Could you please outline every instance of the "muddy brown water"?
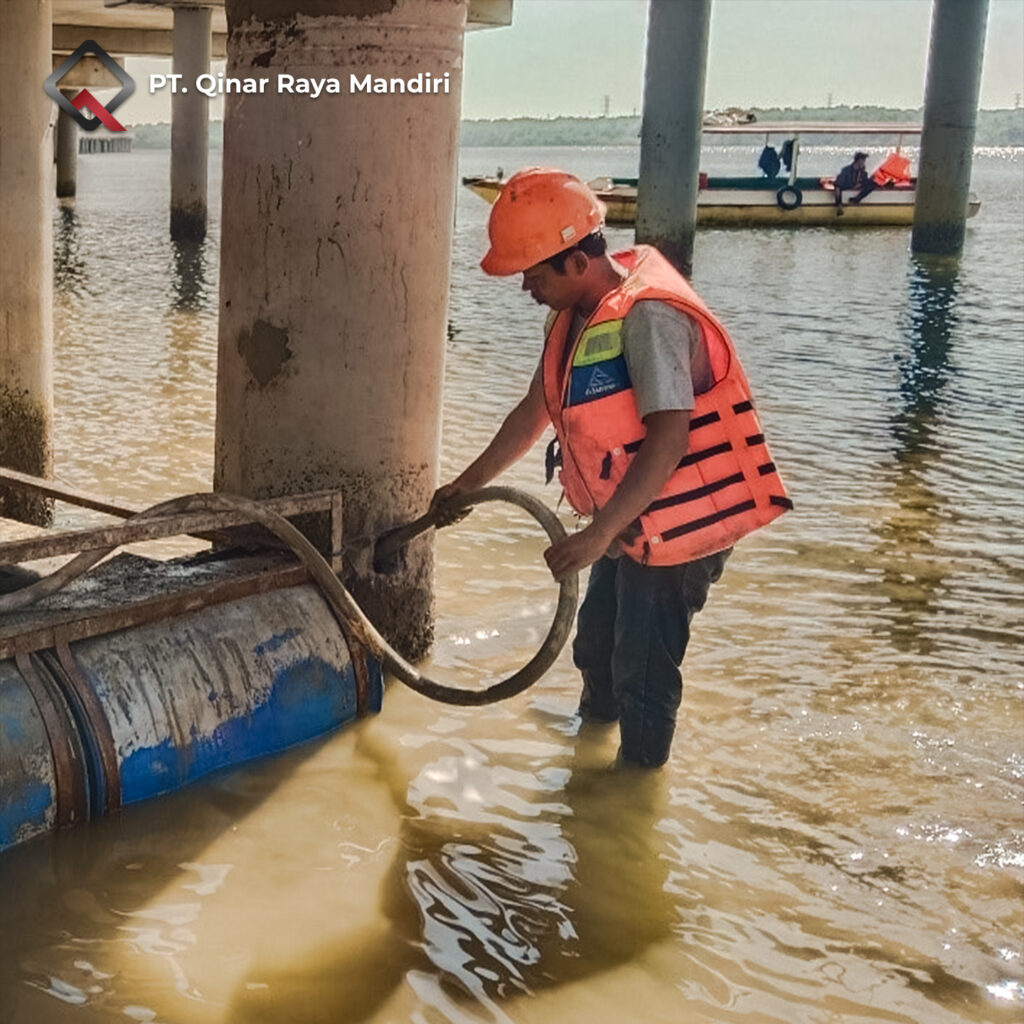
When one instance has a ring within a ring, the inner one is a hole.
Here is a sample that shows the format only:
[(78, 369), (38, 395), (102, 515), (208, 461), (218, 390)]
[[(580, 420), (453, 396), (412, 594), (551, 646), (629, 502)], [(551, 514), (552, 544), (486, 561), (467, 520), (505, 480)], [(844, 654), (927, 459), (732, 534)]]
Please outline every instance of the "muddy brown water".
[[(580, 731), (573, 713), (579, 685), (566, 652), (541, 684), (509, 704), (477, 710), (443, 708), (393, 686), (379, 718), (99, 823), (31, 843), (0, 858), (0, 1023), (31, 1022), (539, 1022), (832, 1022), (1019, 1021), (1024, 1015), (1022, 936), (1024, 725), (1019, 641), (1024, 590), (1022, 499), (1024, 154), (987, 150), (976, 158), (974, 186), (984, 202), (959, 263), (920, 263), (908, 255), (908, 231), (704, 231), (697, 242), (695, 284), (733, 330), (798, 511), (740, 545), (700, 617), (685, 665), (685, 701), (671, 763), (651, 776), (612, 771), (614, 731)], [(58, 477), (136, 505), (208, 486), (211, 479), (218, 223), (202, 248), (176, 248), (166, 240), (167, 153), (81, 158), (79, 199), (55, 210)], [(467, 686), (494, 679), (526, 657), (545, 631), (556, 593), (539, 557), (543, 541), (529, 522), (488, 507), (439, 538), (437, 674)], [(542, 312), (517, 290), (476, 271), (487, 207), (467, 192), (459, 200), (445, 406), (443, 475), (450, 476), (481, 447), (534, 370)], [(551, 162), (590, 176), (634, 171), (636, 149), (463, 152), (463, 174)], [(544, 497), (541, 448), (508, 474), (508, 480)], [(754, 151), (714, 150), (706, 163), (725, 172), (752, 166)], [(807, 173), (834, 171), (845, 153), (805, 150)], [(89, 522), (88, 514), (59, 507), (62, 524)]]

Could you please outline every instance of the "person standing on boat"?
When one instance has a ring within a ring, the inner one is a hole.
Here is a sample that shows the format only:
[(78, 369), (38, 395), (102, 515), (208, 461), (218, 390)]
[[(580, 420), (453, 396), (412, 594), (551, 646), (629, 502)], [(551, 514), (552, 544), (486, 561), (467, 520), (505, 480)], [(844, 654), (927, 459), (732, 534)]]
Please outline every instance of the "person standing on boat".
[(691, 618), (704, 604), (711, 584), (720, 578), (733, 542), (792, 507), (767, 450), (740, 363), (727, 332), (686, 281), (654, 247), (640, 246), (610, 256), (602, 232), (603, 208), (591, 190), (575, 176), (553, 169), (529, 168), (512, 175), (493, 207), (488, 228), (491, 245), (480, 266), (490, 276), (522, 275), (522, 289), (550, 310), (541, 360), (526, 395), (508, 415), (488, 446), (454, 481), (436, 490), (433, 506), (483, 486), (529, 451), (551, 422), (557, 436), (548, 450), (548, 480), (558, 465), (566, 499), (590, 524), (548, 548), (544, 556), (556, 580), (591, 566), (587, 595), (580, 609), (573, 655), (584, 681), (579, 711), (584, 721), (619, 722), (622, 763), (655, 768), (668, 759), (682, 692), (680, 666), (689, 638)]
[(843, 203), (842, 194), (844, 190), (858, 190), (858, 194), (850, 199), (851, 203), (856, 204), (876, 188), (876, 184), (868, 174), (866, 167), (866, 161), (869, 155), (861, 150), (854, 153), (852, 162), (841, 169), (834, 181), (834, 196), (837, 214), (843, 215)]

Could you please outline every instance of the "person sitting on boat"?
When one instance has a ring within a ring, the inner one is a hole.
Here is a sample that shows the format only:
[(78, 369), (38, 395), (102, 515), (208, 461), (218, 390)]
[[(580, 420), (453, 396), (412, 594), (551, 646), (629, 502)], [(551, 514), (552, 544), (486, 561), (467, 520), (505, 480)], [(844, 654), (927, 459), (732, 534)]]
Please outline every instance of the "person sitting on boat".
[(858, 189), (857, 195), (851, 198), (850, 202), (854, 204), (858, 203), (877, 187), (875, 183), (868, 174), (866, 168), (867, 152), (858, 151), (854, 153), (852, 162), (841, 169), (834, 181), (834, 199), (838, 215), (843, 215), (843, 191)]
[[(586, 596), (580, 609), (573, 655), (584, 681), (579, 711), (584, 722), (619, 722), (621, 763), (647, 767), (661, 766), (668, 758), (682, 692), (680, 665), (689, 639), (691, 617), (703, 607), (710, 586), (719, 578), (734, 542), (792, 507), (767, 449), (739, 360), (727, 331), (687, 282), (657, 249), (643, 244), (611, 255), (602, 232), (604, 209), (590, 188), (574, 176), (554, 169), (528, 168), (513, 175), (492, 208), (488, 228), (491, 246), (480, 265), (491, 276), (522, 275), (522, 289), (551, 310), (539, 364), (525, 397), (508, 415), (488, 446), (456, 479), (435, 492), (434, 505), (483, 486), (528, 452), (551, 423), (556, 434), (547, 459), (549, 480), (557, 465), (566, 500), (590, 524), (549, 547), (544, 556), (556, 580), (592, 566)], [(480, 416), (493, 416), (491, 405), (481, 399)]]

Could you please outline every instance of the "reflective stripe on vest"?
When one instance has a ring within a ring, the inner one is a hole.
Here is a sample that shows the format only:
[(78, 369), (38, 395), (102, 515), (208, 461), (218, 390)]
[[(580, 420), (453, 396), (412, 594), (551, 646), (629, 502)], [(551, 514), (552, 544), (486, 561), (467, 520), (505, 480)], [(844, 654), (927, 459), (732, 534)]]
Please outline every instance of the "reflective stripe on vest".
[(572, 310), (561, 311), (552, 323), (545, 344), (542, 367), (545, 399), (562, 452), (560, 479), (570, 504), (581, 514), (591, 515), (611, 498), (644, 440), (645, 429), (639, 418), (623, 350), (623, 320), (634, 302), (653, 299), (666, 301), (695, 319), (706, 339), (714, 383), (710, 390), (696, 398), (690, 421), (689, 449), (664, 488), (620, 539), (625, 552), (637, 561), (658, 565), (678, 564), (724, 549), (792, 506), (768, 450), (741, 365), (727, 333), (685, 280), (652, 247), (640, 246), (612, 257), (629, 271), (625, 281), (605, 297), (566, 352)]

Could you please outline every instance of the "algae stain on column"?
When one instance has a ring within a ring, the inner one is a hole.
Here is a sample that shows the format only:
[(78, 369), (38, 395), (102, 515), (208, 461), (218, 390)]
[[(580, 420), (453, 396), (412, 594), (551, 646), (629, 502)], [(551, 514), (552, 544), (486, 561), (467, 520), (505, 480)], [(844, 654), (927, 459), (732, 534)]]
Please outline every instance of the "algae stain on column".
[[(45, 408), (26, 391), (15, 391), (5, 384), (0, 384), (0, 466), (41, 477), (48, 477), (52, 462), (50, 443), (50, 418)], [(42, 496), (0, 487), (0, 516), (42, 526), (52, 524), (53, 501)]]

